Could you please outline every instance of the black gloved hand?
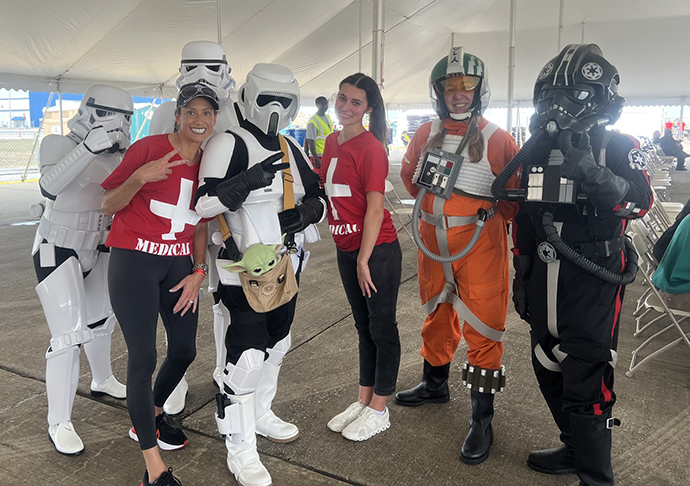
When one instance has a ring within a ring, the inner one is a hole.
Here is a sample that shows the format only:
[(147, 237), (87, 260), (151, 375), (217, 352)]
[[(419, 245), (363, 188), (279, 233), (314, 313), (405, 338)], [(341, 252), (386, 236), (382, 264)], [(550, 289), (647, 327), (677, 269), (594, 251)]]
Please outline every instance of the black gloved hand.
[(276, 154), (272, 155), (261, 162), (253, 166), (246, 171), (246, 178), (245, 180), (250, 191), (271, 185), (277, 171), (289, 168), (289, 163), (275, 163), (280, 160), (285, 155), (281, 152)]
[(631, 184), (627, 180), (613, 173), (609, 168), (598, 165), (594, 158), (590, 144), (590, 139), (587, 132), (583, 132), (580, 137), (579, 148), (570, 148), (564, 156), (564, 160), (561, 166), (561, 176), (581, 183), (581, 189), (596, 208), (608, 210), (620, 203), (625, 197)]
[(278, 214), (281, 230), (284, 233), (294, 234), (303, 230), (308, 226), (321, 220), (325, 208), (320, 198), (310, 198), (302, 201), (302, 203), (290, 209), (283, 211)]
[(530, 315), (528, 309), (526, 290), (528, 281), (531, 274), (534, 257), (523, 255), (515, 255), (513, 259), (515, 270), (515, 277), (513, 281), (513, 295), (512, 299), (514, 304), (515, 310), (522, 319), (529, 322)]
[(224, 206), (233, 211), (237, 210), (243, 203), (246, 199), (251, 191), (265, 187), (271, 184), (277, 171), (284, 169), (289, 167), (289, 163), (275, 163), (283, 157), (282, 151), (280, 153), (272, 155), (260, 163), (255, 165), (231, 178), (222, 182), (215, 187), (211, 195), (216, 195)]
[(561, 168), (561, 176), (574, 181), (583, 182), (589, 182), (594, 180), (603, 168), (596, 163), (590, 144), (590, 139), (588, 134), (585, 130), (580, 136), (579, 147), (569, 149), (565, 155)]

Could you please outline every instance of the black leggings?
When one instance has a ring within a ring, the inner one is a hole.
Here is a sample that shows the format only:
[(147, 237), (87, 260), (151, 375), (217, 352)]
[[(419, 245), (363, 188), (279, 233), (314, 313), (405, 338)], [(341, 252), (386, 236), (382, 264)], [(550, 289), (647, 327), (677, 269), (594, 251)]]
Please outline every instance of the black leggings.
[[(195, 344), (198, 315), (190, 310), (183, 316), (173, 313), (173, 309), (182, 291), (171, 293), (168, 291), (193, 271), (190, 257), (170, 257), (154, 255), (137, 251), (112, 248), (108, 277), (111, 304), (122, 330), (128, 350), (127, 395), (127, 405), (131, 420), (139, 439), (142, 451), (157, 446), (154, 406), (162, 407), (196, 356)], [(167, 356), (159, 371), (152, 392), (151, 379), (156, 366), (156, 329), (159, 312), (166, 330), (168, 341)]]

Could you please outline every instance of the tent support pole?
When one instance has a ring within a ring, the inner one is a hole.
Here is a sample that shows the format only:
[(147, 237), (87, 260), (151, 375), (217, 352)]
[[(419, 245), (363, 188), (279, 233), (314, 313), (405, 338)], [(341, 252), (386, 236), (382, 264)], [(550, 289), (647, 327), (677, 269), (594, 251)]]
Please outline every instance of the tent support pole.
[(359, 28), (358, 61), (358, 72), (362, 73), (362, 46), (363, 48), (362, 39), (362, 0), (358, 0), (359, 12), (358, 24)]
[(559, 19), (558, 34), (557, 53), (560, 53), (562, 44), (562, 35), (564, 19), (564, 10), (565, 0), (560, 0), (559, 11)]
[(374, 0), (373, 25), (373, 31), (372, 46), (373, 50), (372, 55), (372, 77), (381, 89), (383, 86), (383, 62), (384, 40), (384, 18), (385, 0)]
[(221, 0), (217, 0), (216, 2), (217, 12), (216, 17), (217, 15), (217, 30), (218, 44), (222, 46), (222, 35), (221, 14)]
[(507, 117), (507, 131), (512, 134), (514, 98), (514, 80), (515, 58), (515, 37), (516, 15), (516, 0), (511, 0), (510, 5), (510, 18), (509, 41), (509, 51), (508, 55), (509, 59), (508, 66), (508, 83), (507, 100), (508, 104)]
[(683, 124), (684, 122), (684, 106), (686, 98), (685, 97), (681, 97), (680, 108), (680, 113), (679, 130), (680, 132), (679, 137), (679, 141), (683, 142), (684, 136)]
[(60, 132), (61, 135), (64, 135), (63, 120), (63, 111), (62, 96), (60, 84), (60, 80), (58, 78), (57, 83), (58, 92), (59, 108)]

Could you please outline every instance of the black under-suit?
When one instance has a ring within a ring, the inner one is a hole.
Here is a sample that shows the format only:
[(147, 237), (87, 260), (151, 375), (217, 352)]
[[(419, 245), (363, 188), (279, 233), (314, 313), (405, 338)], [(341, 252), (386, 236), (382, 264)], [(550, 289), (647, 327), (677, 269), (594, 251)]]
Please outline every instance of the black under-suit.
[[(621, 306), (625, 288), (605, 281), (587, 272), (559, 255), (555, 320), (550, 333), (547, 306), (548, 287), (547, 266), (537, 255), (538, 244), (547, 239), (535, 203), (522, 202), (515, 220), (513, 234), (515, 255), (534, 256), (531, 272), (526, 278), (527, 319), (531, 327), (532, 353), (533, 365), (541, 391), (561, 432), (562, 441), (572, 446), (571, 423), (572, 417), (601, 416), (604, 421), (608, 418), (616, 398), (613, 391), (614, 373), (611, 365), (617, 345)], [(606, 145), (605, 167), (629, 182), (629, 187), (622, 201), (613, 208), (596, 208), (590, 201), (579, 205), (579, 221), (563, 222), (561, 237), (569, 246), (581, 249), (577, 244), (588, 243), (588, 250), (595, 249), (591, 243), (617, 239), (613, 253), (607, 256), (589, 258), (595, 263), (615, 273), (623, 273), (625, 258), (620, 237), (624, 234), (627, 219), (642, 217), (652, 205), (652, 193), (646, 173), (639, 164), (641, 155), (637, 141), (625, 135), (609, 133), (610, 139)], [(599, 166), (605, 129), (590, 130), (592, 151)], [(546, 165), (552, 146), (541, 148), (527, 165)], [(548, 360), (534, 352), (538, 344)], [(553, 349), (558, 344), (560, 349), (559, 356), (554, 355)], [(523, 187), (527, 176), (523, 170)], [(554, 337), (554, 326), (558, 337)], [(573, 429), (581, 424), (573, 424)]]

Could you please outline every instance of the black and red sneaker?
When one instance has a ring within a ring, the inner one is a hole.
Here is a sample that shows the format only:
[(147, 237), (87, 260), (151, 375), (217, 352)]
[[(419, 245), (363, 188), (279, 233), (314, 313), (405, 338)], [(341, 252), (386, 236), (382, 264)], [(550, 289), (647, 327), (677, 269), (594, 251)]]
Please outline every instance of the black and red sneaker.
[[(163, 412), (156, 417), (157, 440), (158, 446), (163, 450), (169, 451), (181, 449), (187, 445), (189, 441), (183, 431), (179, 428), (169, 423), (167, 414)], [(138, 436), (133, 426), (129, 431), (129, 435), (133, 440), (138, 441)]]
[(149, 482), (148, 471), (145, 471), (141, 486), (181, 486), (181, 482), (172, 474), (172, 469), (171, 467), (155, 480), (155, 481), (151, 483)]

